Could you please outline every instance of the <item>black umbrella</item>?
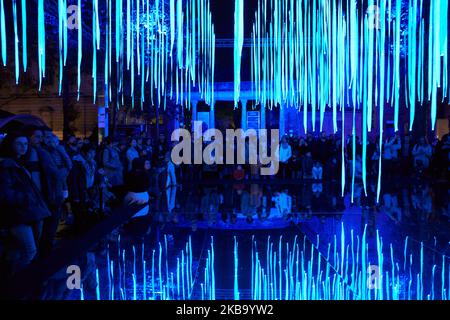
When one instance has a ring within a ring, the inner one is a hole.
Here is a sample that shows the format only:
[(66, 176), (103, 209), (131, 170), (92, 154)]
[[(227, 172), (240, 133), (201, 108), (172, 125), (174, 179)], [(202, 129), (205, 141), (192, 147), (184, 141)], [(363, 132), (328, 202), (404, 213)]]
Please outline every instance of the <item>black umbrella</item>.
[(24, 128), (25, 127), (37, 127), (43, 129), (49, 129), (45, 122), (40, 118), (32, 115), (26, 114), (22, 114), (18, 115), (14, 115), (1, 119), (0, 120), (0, 132), (7, 132), (16, 131)]

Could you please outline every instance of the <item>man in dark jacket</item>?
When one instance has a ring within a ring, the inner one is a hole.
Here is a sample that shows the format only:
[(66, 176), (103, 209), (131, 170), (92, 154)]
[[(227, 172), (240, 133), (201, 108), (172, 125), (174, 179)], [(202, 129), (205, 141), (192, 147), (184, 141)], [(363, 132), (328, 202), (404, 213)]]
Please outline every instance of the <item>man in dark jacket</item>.
[[(43, 220), (51, 216), (51, 214), (38, 188), (31, 178), (30, 172), (24, 167), (25, 159), (28, 149), (28, 139), (23, 135), (16, 135), (12, 134), (7, 137), (3, 144), (5, 147), (5, 153), (0, 161), (0, 207), (2, 208), (0, 216), (0, 228), (8, 230), (8, 246), (10, 250), (7, 258), (12, 272), (17, 271), (28, 265), (33, 260), (37, 253), (37, 244)], [(18, 255), (11, 254), (18, 251)]]
[(45, 193), (48, 206), (53, 215), (45, 220), (42, 233), (41, 246), (41, 253), (43, 256), (47, 255), (52, 248), (62, 211), (62, 207), (64, 200), (64, 191), (67, 190), (66, 181), (70, 169), (71, 164), (68, 160), (67, 155), (62, 154), (62, 148), (58, 148), (53, 133), (50, 131), (45, 131), (44, 134), (45, 140), (45, 144), (36, 147), (37, 152), (43, 168), (43, 174), (46, 186)]

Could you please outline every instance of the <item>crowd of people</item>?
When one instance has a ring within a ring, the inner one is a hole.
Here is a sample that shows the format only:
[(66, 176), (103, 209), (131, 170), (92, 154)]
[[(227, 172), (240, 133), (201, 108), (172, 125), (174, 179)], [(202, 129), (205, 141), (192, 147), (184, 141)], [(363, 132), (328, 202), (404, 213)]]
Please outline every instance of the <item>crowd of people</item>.
[[(54, 246), (59, 224), (69, 225), (75, 233), (83, 231), (110, 214), (112, 207), (124, 204), (149, 205), (160, 198), (165, 190), (169, 197), (174, 198), (179, 181), (202, 182), (227, 179), (239, 186), (247, 180), (264, 178), (257, 175), (259, 171), (249, 165), (186, 165), (176, 166), (171, 160), (171, 145), (163, 135), (154, 140), (144, 134), (116, 139), (108, 137), (99, 145), (88, 140), (70, 136), (62, 142), (49, 128), (27, 127), (20, 131), (7, 134), (0, 142), (0, 206), (4, 209), (0, 219), (0, 250), (1, 262), (8, 274), (22, 269), (35, 259), (47, 256)], [(343, 150), (347, 176), (350, 180), (354, 168), (357, 179), (362, 177), (362, 145), (359, 139), (348, 138), (343, 149), (340, 136), (321, 134), (317, 136), (309, 134), (304, 137), (296, 137), (290, 132), (281, 139), (279, 154), (280, 170), (274, 178), (283, 181), (340, 181)], [(396, 134), (387, 138), (382, 148), (383, 172), (389, 178), (402, 175), (407, 176), (412, 172), (437, 178), (449, 178), (450, 140), (448, 135), (429, 144), (424, 137), (414, 143), (409, 135), (401, 137)], [(211, 208), (211, 203), (221, 207), (222, 219), (235, 219), (238, 211), (247, 212), (247, 222), (252, 223), (253, 216), (248, 204), (254, 192), (236, 186), (219, 194), (214, 189), (207, 189), (207, 197), (198, 197), (196, 190), (186, 191), (186, 214), (195, 213), (203, 207)], [(269, 201), (284, 215), (292, 212), (292, 206), (312, 208), (311, 202), (306, 195), (292, 205), (293, 199), (282, 189), (271, 192), (264, 199), (266, 208), (270, 206)], [(377, 174), (379, 154), (378, 139), (369, 139), (366, 150), (367, 172), (369, 179)], [(310, 195), (322, 194), (322, 183), (313, 183)], [(330, 202), (334, 208), (343, 206), (336, 191)], [(165, 219), (171, 222), (179, 222), (176, 213)], [(224, 201), (235, 194), (240, 201)], [(169, 212), (176, 212), (173, 201), (168, 206)], [(136, 215), (146, 215), (148, 206)], [(218, 215), (210, 214), (213, 222)], [(260, 216), (268, 216), (261, 209)], [(189, 204), (199, 207), (189, 209)]]
[[(307, 178), (315, 180), (339, 180), (341, 176), (342, 158), (345, 162), (346, 177), (351, 177), (354, 167), (356, 179), (361, 179), (363, 168), (363, 145), (358, 136), (353, 140), (352, 136), (347, 137), (343, 149), (341, 135), (327, 135), (323, 133), (315, 137), (311, 133), (304, 137), (296, 137), (291, 133), (282, 138), (280, 146), (280, 175), (284, 178)], [(447, 178), (449, 174), (450, 152), (450, 142), (449, 135), (445, 135), (440, 139), (434, 139), (430, 144), (425, 137), (421, 137), (416, 141), (412, 141), (412, 136), (408, 134), (403, 136), (395, 133), (385, 139), (382, 146), (382, 174), (388, 179), (401, 176), (407, 177), (414, 173), (422, 175), (429, 175), (435, 178)], [(380, 154), (379, 138), (371, 137), (367, 140), (365, 161), (367, 177), (374, 177), (378, 174)]]
[[(13, 274), (30, 264), (33, 260), (46, 257), (55, 246), (59, 226), (66, 225), (75, 234), (86, 231), (90, 227), (110, 214), (112, 208), (123, 203), (148, 203), (149, 197), (139, 198), (139, 194), (148, 194), (151, 184), (152, 169), (157, 167), (160, 172), (164, 171), (162, 167), (167, 158), (162, 147), (155, 158), (152, 158), (153, 146), (148, 139), (144, 144), (142, 138), (132, 139), (124, 144), (107, 137), (100, 147), (87, 139), (80, 139), (70, 135), (63, 143), (49, 128), (26, 127), (18, 132), (12, 132), (2, 136), (0, 140), (0, 205), (3, 209), (0, 218), (0, 265), (5, 274)], [(174, 167), (167, 164), (168, 172), (168, 183), (176, 184)]]

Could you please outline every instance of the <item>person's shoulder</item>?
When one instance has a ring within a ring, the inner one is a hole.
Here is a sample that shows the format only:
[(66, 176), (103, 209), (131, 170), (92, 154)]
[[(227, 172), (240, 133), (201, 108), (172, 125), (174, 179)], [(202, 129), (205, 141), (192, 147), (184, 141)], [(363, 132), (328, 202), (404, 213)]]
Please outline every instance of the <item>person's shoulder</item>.
[(17, 167), (17, 163), (12, 159), (10, 158), (0, 158), (0, 167), (4, 169), (15, 167)]

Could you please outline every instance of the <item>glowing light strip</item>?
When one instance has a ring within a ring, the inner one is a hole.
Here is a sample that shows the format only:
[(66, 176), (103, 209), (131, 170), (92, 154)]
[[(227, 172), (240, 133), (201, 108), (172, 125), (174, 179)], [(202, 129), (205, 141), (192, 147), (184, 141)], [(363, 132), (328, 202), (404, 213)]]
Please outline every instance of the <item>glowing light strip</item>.
[(43, 78), (45, 78), (45, 62), (46, 58), (45, 45), (45, 21), (44, 4), (44, 0), (38, 0), (38, 50), (39, 84), (39, 91), (41, 91)]
[(59, 51), (58, 49), (59, 57), (59, 94), (60, 96), (62, 91), (63, 71), (63, 49), (64, 51), (63, 44), (63, 40), (64, 36), (63, 31), (64, 26), (63, 25), (63, 16), (67, 14), (66, 9), (63, 4), (63, 0), (58, 0), (58, 25), (59, 47)]
[(3, 66), (6, 66), (7, 62), (7, 55), (6, 36), (5, 16), (4, 8), (4, 4), (3, 0), (0, 0), (0, 32), (1, 40), (2, 54), (2, 58)]
[(93, 103), (96, 104), (97, 88), (97, 50), (98, 42), (97, 38), (98, 34), (97, 33), (97, 29), (98, 13), (97, 0), (93, 0), (93, 11), (94, 17), (92, 21), (92, 30), (93, 48), (92, 69), (93, 93)]
[(137, 74), (140, 75), (141, 73), (141, 58), (140, 30), (140, 4), (141, 0), (136, 0), (137, 2), (136, 24), (135, 28), (137, 29), (136, 32), (136, 40), (137, 58)]
[(14, 42), (15, 62), (15, 73), (16, 85), (18, 84), (19, 80), (19, 70), (20, 66), (19, 59), (19, 50), (18, 45), (19, 41), (18, 34), (17, 13), (17, 5), (16, 0), (13, 0), (13, 9), (14, 29)]
[(21, 4), (22, 14), (22, 53), (23, 67), (23, 71), (26, 72), (27, 70), (27, 63), (28, 65), (27, 58), (28, 55), (27, 50), (27, 17), (26, 0), (22, 0)]
[(112, 44), (111, 43), (110, 37), (111, 21), (110, 0), (106, 0), (106, 8), (108, 15), (108, 17), (106, 26), (105, 49), (104, 72), (104, 103), (105, 107), (107, 107), (109, 102), (109, 95), (110, 97), (109, 91), (110, 63), (110, 48)]
[(386, 32), (385, 28), (386, 16), (386, 0), (381, 0), (380, 7), (380, 24), (379, 43), (378, 47), (379, 51), (378, 57), (379, 57), (380, 72), (379, 73), (380, 80), (379, 109), (379, 163), (378, 170), (377, 193), (377, 203), (379, 202), (381, 187), (382, 166), (383, 152), (383, 137), (384, 115), (384, 108), (385, 102), (384, 93), (385, 85), (384, 87), (385, 79), (385, 38)]
[(131, 57), (131, 7), (130, 0), (127, 0), (127, 11), (126, 15), (127, 31), (126, 41), (127, 47), (127, 69), (128, 71), (130, 67)]
[(64, 13), (63, 18), (63, 37), (64, 57), (64, 66), (66, 66), (68, 53), (68, 28), (67, 9), (67, 0), (63, 0)]
[(78, 0), (77, 18), (78, 20), (78, 42), (77, 71), (78, 69), (77, 78), (77, 101), (79, 101), (80, 97), (81, 76), (81, 72), (82, 54), (82, 17), (81, 8), (82, 8), (81, 4), (81, 0)]
[(235, 108), (237, 107), (240, 95), (240, 83), (241, 61), (242, 52), (244, 37), (244, 22), (243, 18), (244, 12), (243, 4), (244, 0), (235, 0), (235, 12), (234, 19), (235, 23), (234, 36), (234, 104)]
[(122, 37), (121, 39), (122, 33), (122, 18), (123, 20), (122, 13), (122, 0), (116, 0), (116, 17), (115, 24), (116, 26), (115, 31), (116, 45), (115, 43), (116, 55), (116, 63), (119, 63), (119, 59), (121, 54), (121, 47)]
[(396, 11), (395, 24), (394, 35), (395, 39), (394, 54), (394, 101), (394, 129), (396, 133), (398, 130), (399, 111), (400, 91), (400, 45), (401, 23), (401, 0), (396, 0)]

